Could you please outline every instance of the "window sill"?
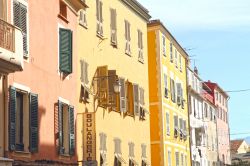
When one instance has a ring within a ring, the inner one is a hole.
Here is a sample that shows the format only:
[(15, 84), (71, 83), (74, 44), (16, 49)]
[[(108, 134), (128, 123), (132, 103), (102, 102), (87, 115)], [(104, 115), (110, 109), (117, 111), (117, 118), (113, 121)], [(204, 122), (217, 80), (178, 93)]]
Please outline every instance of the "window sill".
[(138, 59), (138, 63), (139, 62), (142, 64), (144, 64), (144, 60), (142, 59)]
[(96, 36), (102, 40), (104, 40), (104, 38), (103, 34), (98, 34), (100, 33), (96, 32)]
[(59, 157), (59, 159), (67, 160), (71, 160), (71, 158), (72, 156), (68, 154), (60, 154)]
[(124, 51), (126, 52), (124, 53), (130, 57), (132, 57), (131, 52), (129, 53), (128, 51)]
[(111, 46), (114, 48), (118, 48), (117, 45), (117, 43), (111, 42)]
[(58, 18), (62, 19), (62, 20), (68, 24), (69, 22), (67, 19), (67, 18), (60, 14), (58, 14)]
[(84, 24), (85, 23), (80, 23), (79, 21), (79, 25), (86, 29), (88, 29), (88, 27), (86, 23)]
[(30, 152), (20, 151), (14, 151), (13, 154), (14, 157), (18, 157), (27, 158), (31, 158), (31, 153)]

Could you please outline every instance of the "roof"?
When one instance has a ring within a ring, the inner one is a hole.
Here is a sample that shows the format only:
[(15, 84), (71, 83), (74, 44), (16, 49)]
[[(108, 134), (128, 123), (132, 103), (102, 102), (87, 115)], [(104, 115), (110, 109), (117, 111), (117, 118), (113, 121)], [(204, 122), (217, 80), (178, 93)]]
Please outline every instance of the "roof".
[(130, 8), (136, 13), (144, 19), (144, 20), (149, 21), (149, 19), (152, 17), (149, 15), (149, 11), (144, 7), (136, 0), (119, 0), (122, 2)]
[(189, 56), (188, 54), (179, 43), (175, 38), (166, 27), (159, 19), (155, 19), (157, 20), (150, 20), (149, 24), (148, 22), (148, 27), (161, 26), (171, 38), (177, 45), (185, 55), (185, 57), (188, 61), (189, 60)]
[(209, 80), (206, 82), (205, 83), (206, 85), (210, 87), (211, 90), (213, 90), (217, 88), (218, 89), (227, 97), (229, 97), (229, 95), (216, 83), (212, 82)]
[(234, 140), (230, 141), (230, 146), (232, 154), (233, 153), (237, 153), (237, 151), (240, 146), (244, 140), (242, 139), (238, 139), (240, 140)]

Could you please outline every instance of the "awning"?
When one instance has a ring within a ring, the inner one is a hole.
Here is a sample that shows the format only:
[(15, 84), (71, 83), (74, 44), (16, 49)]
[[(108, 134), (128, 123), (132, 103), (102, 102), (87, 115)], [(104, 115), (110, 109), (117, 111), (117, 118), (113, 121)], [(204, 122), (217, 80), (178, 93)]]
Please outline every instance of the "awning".
[(115, 155), (120, 162), (124, 164), (127, 164), (125, 160), (121, 155), (122, 154), (115, 154)]

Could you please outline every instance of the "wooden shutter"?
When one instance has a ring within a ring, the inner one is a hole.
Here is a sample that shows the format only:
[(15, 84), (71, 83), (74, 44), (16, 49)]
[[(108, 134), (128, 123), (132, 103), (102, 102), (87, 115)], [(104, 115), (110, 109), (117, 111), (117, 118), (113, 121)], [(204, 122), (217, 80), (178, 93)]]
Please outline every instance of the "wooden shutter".
[(125, 79), (121, 78), (119, 78), (120, 86), (121, 84), (120, 97), (120, 111), (122, 112), (126, 112), (126, 94), (125, 83)]
[(38, 152), (38, 95), (36, 94), (30, 93), (30, 107), (29, 105), (30, 111), (30, 121), (29, 119), (30, 127), (30, 136), (29, 140), (30, 142), (29, 149), (30, 147), (30, 152)]
[(97, 76), (98, 78), (97, 82), (98, 86), (97, 84), (98, 101), (99, 106), (106, 107), (108, 103), (108, 85), (109, 87), (108, 82), (108, 67), (106, 66), (101, 66), (97, 68)]
[(16, 90), (15, 88), (11, 86), (9, 90), (9, 150), (11, 151), (15, 150), (16, 140)]
[(100, 13), (99, 9), (101, 9), (99, 7), (100, 3), (99, 5), (100, 0), (96, 0), (96, 15), (98, 23), (100, 20)]
[(68, 74), (72, 73), (72, 31), (67, 29), (60, 28), (59, 33), (59, 41), (60, 59), (60, 66), (59, 64), (60, 71), (65, 73)]
[(116, 33), (116, 10), (115, 9), (111, 9), (110, 11), (111, 15), (111, 42), (114, 44), (116, 44), (117, 40)]
[(115, 84), (117, 79), (116, 74), (116, 70), (108, 70), (108, 92), (109, 90), (108, 95), (109, 95), (108, 98), (109, 98), (108, 100), (111, 107), (111, 109), (115, 110), (116, 112), (117, 106), (117, 93), (115, 93), (114, 88), (114, 84)]
[(144, 89), (140, 87), (139, 89), (140, 95), (140, 103), (143, 107), (145, 103), (144, 90)]
[(134, 111), (135, 115), (137, 115), (138, 117), (139, 113), (139, 86), (136, 84), (134, 84), (133, 87), (133, 91), (134, 105)]
[(74, 155), (75, 153), (75, 135), (74, 120), (74, 108), (73, 106), (69, 106), (68, 108), (69, 114), (69, 153), (70, 155)]
[(59, 134), (58, 132), (59, 142), (59, 154), (64, 154), (63, 141), (63, 104), (62, 102), (58, 100), (58, 130)]
[(13, 21), (15, 26), (19, 27), (22, 31), (23, 37), (23, 46), (24, 54), (27, 54), (28, 53), (27, 44), (27, 7), (21, 3), (15, 0), (13, 2), (13, 19), (14, 19)]

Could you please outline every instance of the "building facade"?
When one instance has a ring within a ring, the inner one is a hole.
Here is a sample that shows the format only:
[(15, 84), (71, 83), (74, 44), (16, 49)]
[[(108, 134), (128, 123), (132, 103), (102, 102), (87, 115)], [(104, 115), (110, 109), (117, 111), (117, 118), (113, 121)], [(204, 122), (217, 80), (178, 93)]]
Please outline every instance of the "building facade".
[(190, 160), (190, 148), (188, 130), (189, 132), (187, 97), (187, 88), (186, 69), (188, 61), (188, 56), (183, 49), (171, 34), (159, 20), (152, 20), (148, 25), (148, 33), (149, 71), (149, 85), (150, 115), (151, 147), (151, 161), (152, 165), (162, 166), (167, 165), (191, 165)]
[(23, 38), (21, 30), (17, 27), (15, 27), (8, 14), (9, 13), (8, 4), (7, 6), (8, 0), (0, 0), (0, 165), (5, 165), (7, 166), (12, 164), (13, 160), (7, 159), (5, 155), (6, 147), (5, 145), (6, 143), (5, 137), (6, 129), (8, 126), (5, 118), (7, 113), (8, 104), (7, 99), (8, 101), (8, 76), (12, 73), (22, 71), (24, 67), (23, 63), (23, 41), (22, 43)]
[[(76, 91), (77, 65), (77, 52), (76, 43), (78, 16), (77, 12), (81, 9), (87, 8), (83, 2), (76, 0), (56, 0), (46, 3), (42, 0), (30, 1), (32, 0), (1, 0), (0, 2), (6, 4), (5, 9), (0, 11), (6, 11), (5, 16), (8, 23), (7, 28), (5, 22), (1, 21), (0, 31), (1, 45), (2, 47), (2, 28), (15, 31), (15, 36), (20, 36), (15, 39), (15, 46), (5, 54), (3, 58), (11, 54), (10, 59), (13, 64), (18, 63), (18, 70), (22, 69), (23, 62), (23, 71), (12, 73), (4, 77), (4, 108), (1, 108), (1, 115), (3, 111), (5, 115), (0, 117), (4, 117), (4, 121), (0, 120), (1, 126), (4, 125), (3, 138), (0, 146), (1, 156), (4, 152), (5, 157), (14, 160), (14, 164), (26, 165), (27, 164), (37, 165), (42, 164), (50, 165), (67, 164), (77, 164), (78, 156), (75, 152), (75, 129), (77, 105)], [(8, 43), (4, 40), (3, 44), (3, 48), (8, 47)], [(4, 39), (10, 34), (4, 31)], [(0, 64), (1, 68), (8, 66)], [(24, 61), (15, 62), (19, 59)], [(12, 67), (10, 70), (15, 71)]]
[(209, 81), (208, 81), (204, 83), (206, 84), (205, 85), (209, 87), (212, 90), (207, 90), (208, 93), (213, 96), (213, 104), (216, 106), (217, 110), (217, 121), (218, 147), (218, 152), (220, 165), (224, 165), (231, 164), (230, 144), (230, 130), (228, 120), (228, 103), (229, 97), (225, 91), (217, 84)]
[[(208, 91), (203, 91), (203, 99), (204, 97), (203, 106), (203, 111), (205, 127), (205, 142), (204, 144), (206, 148), (206, 162), (207, 166), (216, 166), (219, 164), (218, 152), (218, 145), (217, 122), (217, 108), (213, 103), (213, 96), (208, 93), (206, 92)], [(207, 86), (206, 89), (209, 89)]]
[(207, 161), (205, 143), (205, 126), (203, 112), (203, 100), (202, 91), (203, 93), (202, 86), (202, 81), (199, 77), (197, 68), (195, 68), (193, 72), (188, 66), (187, 70), (188, 86), (188, 96), (189, 116), (190, 121), (191, 151), (192, 165), (195, 166), (204, 165)]
[(101, 0), (85, 1), (89, 9), (79, 11), (77, 45), (79, 52), (79, 58), (77, 62), (77, 70), (79, 74), (77, 77), (77, 88), (76, 88), (78, 104), (77, 123), (77, 152), (84, 165), (92, 164), (105, 165), (113, 165), (117, 166), (122, 165), (150, 165), (150, 138), (148, 76), (147, 29), (147, 23), (150, 17), (147, 10), (135, 0), (113, 0), (112, 2)]

